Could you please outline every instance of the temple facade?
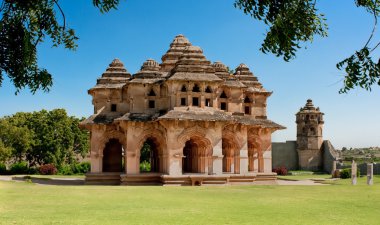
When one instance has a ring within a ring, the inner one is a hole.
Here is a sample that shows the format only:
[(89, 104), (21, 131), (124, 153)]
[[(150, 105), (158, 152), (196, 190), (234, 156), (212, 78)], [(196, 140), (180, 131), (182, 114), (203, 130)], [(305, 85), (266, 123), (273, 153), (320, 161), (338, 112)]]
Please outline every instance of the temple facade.
[(93, 97), (94, 114), (81, 123), (82, 127), (89, 130), (91, 134), (91, 172), (86, 175), (86, 183), (91, 184), (122, 184), (126, 185), (141, 184), (188, 185), (221, 184), (236, 182), (254, 182), (260, 180), (274, 180), (276, 175), (272, 171), (271, 136), (274, 131), (285, 128), (267, 119), (267, 98), (273, 93), (266, 90), (245, 64), (240, 64), (233, 74), (220, 62), (212, 63), (206, 59), (201, 48), (194, 46), (182, 35), (178, 35), (172, 42), (168, 51), (163, 55), (161, 64), (151, 59), (145, 61), (138, 72), (132, 76), (126, 69), (120, 60), (115, 59), (97, 81), (96, 85), (87, 92)]

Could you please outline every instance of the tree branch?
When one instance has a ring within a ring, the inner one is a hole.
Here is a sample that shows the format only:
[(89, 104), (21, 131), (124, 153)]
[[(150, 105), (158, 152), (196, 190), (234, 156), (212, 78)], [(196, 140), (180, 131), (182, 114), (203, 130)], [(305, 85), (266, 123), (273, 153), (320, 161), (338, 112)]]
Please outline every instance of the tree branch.
[(57, 0), (53, 0), (57, 6), (60, 11), (63, 18), (63, 28), (65, 31), (66, 23), (65, 15), (62, 9), (58, 3)]

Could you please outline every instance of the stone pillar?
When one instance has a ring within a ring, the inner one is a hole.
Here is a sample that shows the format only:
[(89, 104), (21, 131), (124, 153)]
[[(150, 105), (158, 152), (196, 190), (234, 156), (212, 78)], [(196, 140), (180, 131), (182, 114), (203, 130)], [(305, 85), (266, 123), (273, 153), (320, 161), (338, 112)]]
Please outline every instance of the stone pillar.
[(222, 140), (220, 140), (218, 144), (213, 148), (212, 163), (212, 174), (218, 175), (222, 175), (223, 173), (223, 162), (222, 145)]
[(270, 150), (266, 150), (265, 152), (264, 150), (263, 157), (263, 172), (267, 173), (271, 173), (272, 171), (272, 151)]
[(176, 150), (172, 150), (170, 151), (172, 155), (169, 156), (169, 163), (168, 161), (169, 166), (168, 171), (169, 175), (176, 176), (182, 175), (182, 160), (183, 158), (182, 149), (178, 149)]
[(357, 183), (357, 165), (355, 161), (353, 159), (351, 169), (351, 177), (352, 185), (356, 185)]
[(369, 163), (368, 165), (367, 163), (367, 184), (369, 185), (373, 185), (373, 168), (374, 164), (373, 163)]
[(332, 169), (331, 174), (334, 179), (335, 177), (335, 173), (337, 165), (337, 161), (334, 160), (332, 163)]
[(247, 174), (248, 172), (248, 148), (247, 143), (245, 143), (240, 151), (240, 174)]
[(126, 158), (127, 159), (126, 164), (126, 173), (129, 174), (139, 174), (140, 172), (139, 164), (139, 160), (136, 155), (135, 152), (127, 150), (126, 155), (127, 155)]

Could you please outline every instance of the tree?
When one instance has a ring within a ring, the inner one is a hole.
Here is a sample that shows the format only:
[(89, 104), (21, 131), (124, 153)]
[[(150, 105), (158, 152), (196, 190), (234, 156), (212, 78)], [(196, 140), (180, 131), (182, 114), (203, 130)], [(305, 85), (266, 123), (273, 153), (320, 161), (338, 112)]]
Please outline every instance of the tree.
[[(278, 56), (282, 56), (286, 62), (295, 57), (297, 49), (301, 48), (301, 44), (305, 42), (312, 42), (315, 35), (327, 37), (327, 24), (326, 26), (324, 15), (318, 12), (317, 5), (317, 0), (236, 0), (234, 6), (243, 10), (244, 13), (252, 16), (253, 18), (264, 22), (269, 28), (261, 48), (262, 53), (272, 53)], [(343, 88), (340, 89), (339, 93), (346, 93), (357, 86), (367, 90), (371, 90), (372, 85), (376, 84), (380, 85), (380, 60), (374, 62), (371, 56), (373, 52), (380, 44), (380, 42), (369, 47), (374, 34), (377, 23), (377, 18), (380, 12), (380, 1), (376, 0), (353, 0), (357, 7), (364, 7), (374, 18), (374, 27), (366, 44), (352, 55), (337, 64), (337, 68), (346, 72), (343, 84)]]
[[(67, 27), (65, 21), (65, 15), (59, 4), (60, 0), (4, 0), (0, 7), (2, 18), (0, 22), (0, 87), (4, 73), (11, 79), (16, 88), (17, 92), (28, 86), (33, 94), (38, 90), (48, 91), (53, 83), (52, 75), (45, 69), (41, 68), (37, 65), (37, 45), (46, 38), (50, 38), (53, 42), (53, 46), (61, 45), (70, 50), (75, 50), (77, 37), (73, 29)], [(262, 53), (272, 53), (279, 57), (283, 57), (286, 62), (295, 57), (297, 51), (306, 42), (312, 42), (315, 36), (327, 37), (327, 25), (323, 13), (318, 13), (317, 0), (235, 0), (234, 6), (238, 8), (255, 19), (264, 22), (269, 28), (261, 48)], [(357, 7), (362, 7), (374, 17), (374, 28), (366, 44), (349, 57), (336, 64), (337, 68), (347, 72), (340, 93), (346, 93), (350, 90), (359, 87), (370, 91), (372, 86), (380, 83), (380, 61), (372, 59), (373, 51), (378, 47), (380, 43), (371, 44), (377, 24), (377, 18), (380, 12), (380, 0), (353, 0)], [(103, 13), (117, 8), (121, 0), (93, 0), (93, 5)], [(62, 16), (62, 23), (59, 23), (56, 17), (57, 12)]]
[[(59, 167), (65, 164), (70, 164), (74, 163), (79, 159), (85, 157), (88, 152), (89, 146), (89, 135), (88, 131), (78, 129), (79, 125), (80, 119), (73, 117), (69, 117), (64, 109), (57, 109), (50, 111), (42, 110), (38, 112), (28, 113), (20, 112), (11, 116), (5, 117), (0, 119), (0, 160), (6, 157), (12, 161), (27, 161), (31, 167), (50, 163)], [(12, 152), (9, 157), (9, 150)]]
[[(54, 47), (62, 45), (69, 50), (75, 50), (78, 45), (74, 42), (79, 39), (75, 34), (74, 30), (66, 26), (65, 15), (59, 4), (59, 0), (2, 0), (0, 7), (0, 13), (1, 17), (0, 24), (0, 87), (5, 73), (8, 76), (16, 88), (16, 93), (28, 86), (33, 94), (38, 90), (48, 91), (54, 82), (52, 76), (46, 69), (38, 67), (37, 60), (37, 46), (47, 37), (51, 39)], [(115, 8), (119, 4), (119, 0), (93, 0), (93, 5), (98, 8), (103, 13)], [(59, 23), (56, 16), (57, 12), (62, 16), (62, 23)]]

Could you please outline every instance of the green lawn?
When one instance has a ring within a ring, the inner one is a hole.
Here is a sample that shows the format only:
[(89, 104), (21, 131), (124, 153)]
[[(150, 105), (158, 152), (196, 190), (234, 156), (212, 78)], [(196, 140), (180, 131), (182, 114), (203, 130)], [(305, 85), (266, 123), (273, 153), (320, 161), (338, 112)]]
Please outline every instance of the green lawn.
[(278, 179), (289, 180), (298, 180), (315, 179), (319, 179), (324, 178), (322, 179), (327, 179), (331, 178), (331, 175), (327, 174), (301, 174), (299, 175), (292, 175), (282, 176), (278, 176)]
[(337, 181), (337, 185), (315, 186), (231, 186), (187, 187), (163, 187), (159, 186), (141, 187), (111, 186), (57, 186), (39, 185), (21, 182), (0, 182), (0, 224), (335, 224), (380, 224), (380, 177), (376, 176), (374, 186), (365, 186), (365, 178), (360, 178), (358, 185), (354, 186), (349, 185), (349, 180)]

